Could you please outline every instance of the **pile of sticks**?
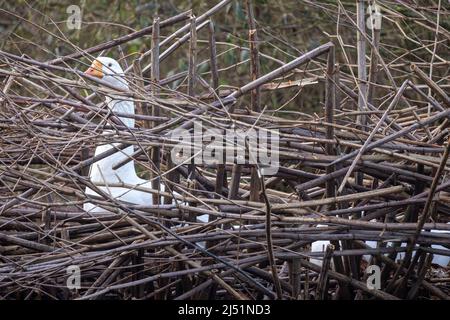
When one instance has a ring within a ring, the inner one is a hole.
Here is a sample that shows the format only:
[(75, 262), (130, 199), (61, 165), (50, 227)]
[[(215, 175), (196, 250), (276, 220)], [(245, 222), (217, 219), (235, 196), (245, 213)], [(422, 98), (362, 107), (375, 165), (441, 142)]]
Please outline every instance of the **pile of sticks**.
[[(427, 73), (430, 65), (417, 63), (404, 66), (400, 83), (392, 65), (387, 65), (379, 49), (379, 30), (373, 35), (364, 31), (364, 1), (357, 1), (358, 75), (354, 76), (350, 62), (338, 59), (339, 37), (328, 38), (319, 46), (285, 63), (259, 52), (252, 2), (246, 0), (249, 29), (249, 56), (251, 81), (236, 89), (221, 90), (213, 16), (231, 1), (224, 0), (197, 18), (189, 11), (164, 20), (156, 19), (152, 26), (75, 53), (44, 62), (0, 50), (0, 75), (3, 79), (0, 100), (0, 298), (5, 299), (435, 299), (450, 299), (448, 268), (431, 264), (433, 255), (450, 256), (450, 233), (438, 231), (450, 231), (450, 196), (448, 131), (450, 99), (444, 86)], [(192, 164), (190, 159), (178, 166), (171, 161), (171, 149), (176, 143), (169, 134), (178, 127), (193, 131), (195, 120), (224, 131), (231, 128), (279, 131), (279, 169), (273, 176), (264, 176), (257, 165), (230, 163)], [(97, 197), (85, 194), (85, 188), (90, 187), (89, 166), (111, 154), (93, 155), (94, 147), (115, 142), (118, 149), (134, 144), (133, 159), (144, 176), (151, 179), (154, 187), (140, 190), (165, 197), (163, 203), (150, 203), (144, 206), (122, 202), (105, 194)], [(152, 48), (127, 66), (126, 76), (131, 88), (119, 92), (73, 68), (74, 62), (88, 64), (105, 49), (117, 56), (122, 44), (152, 34)], [(294, 117), (282, 116), (261, 102), (261, 91), (285, 93), (286, 88), (301, 88), (315, 85), (323, 89), (325, 99), (316, 101), (322, 111), (318, 114), (295, 113)], [(158, 65), (184, 44), (188, 45), (189, 70), (161, 79)], [(135, 101), (136, 115), (112, 113), (102, 99), (108, 94), (119, 94)], [(201, 45), (209, 50), (209, 73), (198, 73), (198, 33), (204, 27), (209, 38)], [(370, 286), (368, 265), (377, 266), (381, 269), (379, 286)], [(261, 58), (278, 62), (279, 67), (265, 74), (260, 71)], [(87, 201), (105, 209), (105, 213), (95, 214), (82, 210)], [(331, 241), (321, 252), (310, 252), (311, 243), (320, 240)], [(117, 117), (135, 118), (139, 126), (127, 129)], [(165, 27), (185, 23), (177, 31), (160, 40)], [(69, 270), (79, 270), (80, 284), (74, 288), (69, 285), (75, 274)], [(370, 48), (369, 75), (366, 74), (366, 47)], [(170, 84), (180, 79), (187, 83), (174, 89)], [(209, 215), (208, 223), (198, 220), (201, 215)], [(376, 241), (377, 247), (367, 246), (366, 241)], [(437, 249), (431, 245), (440, 245), (448, 249)], [(159, 190), (163, 182), (167, 191)]]

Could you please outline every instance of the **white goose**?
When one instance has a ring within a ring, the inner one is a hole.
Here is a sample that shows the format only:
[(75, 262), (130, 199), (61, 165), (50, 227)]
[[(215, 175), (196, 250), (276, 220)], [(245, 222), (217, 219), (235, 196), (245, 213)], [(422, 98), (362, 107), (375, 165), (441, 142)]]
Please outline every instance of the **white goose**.
[[(91, 166), (89, 175), (90, 181), (113, 198), (130, 203), (140, 205), (153, 205), (153, 195), (150, 193), (128, 188), (110, 186), (114, 184), (123, 183), (132, 186), (137, 186), (152, 189), (151, 182), (138, 177), (136, 173), (133, 160), (131, 160), (119, 168), (114, 171), (113, 166), (126, 159), (130, 158), (134, 151), (134, 146), (129, 146), (101, 160), (96, 162)], [(128, 89), (127, 81), (124, 78), (124, 72), (119, 63), (114, 59), (107, 57), (98, 57), (92, 64), (85, 74), (99, 78), (108, 83), (118, 88)], [(108, 107), (115, 112), (130, 114), (135, 114), (134, 102), (125, 97), (116, 96), (114, 99), (106, 97)], [(85, 211), (92, 213), (107, 212), (102, 208), (90, 203), (85, 203), (83, 207)], [(99, 155), (118, 145), (116, 143), (98, 146), (95, 151), (95, 156)], [(134, 128), (135, 120), (131, 118), (118, 117), (127, 127)], [(197, 218), (202, 222), (208, 222), (208, 215), (202, 215)], [(86, 188), (85, 193), (91, 195), (99, 195), (90, 188)], [(164, 183), (159, 186), (161, 191), (165, 190)], [(163, 203), (162, 196), (159, 203)]]
[[(321, 240), (312, 242), (311, 247), (311, 252), (324, 252), (328, 244), (330, 244), (330, 241), (324, 240)], [(442, 255), (434, 254), (433, 256), (432, 263), (445, 267), (449, 265), (450, 261), (450, 257)], [(365, 243), (372, 248), (377, 248), (377, 241), (366, 241)], [(311, 259), (311, 262), (317, 265), (322, 266), (322, 260), (318, 259)], [(437, 230), (433, 229), (431, 232), (436, 233), (440, 233), (449, 234), (450, 231), (441, 230)], [(448, 250), (444, 246), (438, 245), (433, 245), (431, 246), (433, 249), (437, 249)], [(404, 259), (405, 255), (404, 251), (397, 254), (397, 259)], [(367, 261), (370, 262), (370, 255), (366, 255), (362, 257)], [(388, 247), (393, 247), (393, 242), (388, 242)], [(400, 247), (406, 247), (406, 243), (402, 243)], [(318, 227), (322, 227), (319, 224)]]
[[(99, 185), (100, 189), (114, 198), (127, 202), (140, 205), (152, 205), (152, 194), (137, 190), (120, 187), (109, 187), (108, 185), (123, 183), (136, 186), (151, 188), (151, 182), (138, 177), (135, 170), (134, 161), (132, 160), (114, 171), (113, 166), (130, 157), (134, 151), (134, 146), (129, 146), (101, 160), (94, 163), (91, 167), (89, 176), (91, 183)], [(99, 78), (111, 85), (119, 88), (128, 89), (128, 85), (124, 77), (124, 71), (116, 60), (108, 57), (98, 57), (92, 64), (85, 74)], [(107, 104), (110, 109), (114, 111), (129, 114), (135, 114), (134, 102), (122, 97), (118, 96), (113, 98), (106, 97)], [(91, 212), (105, 212), (105, 210), (91, 203), (84, 203), (84, 210)], [(98, 146), (95, 151), (96, 156), (118, 145), (116, 143)], [(127, 127), (134, 128), (135, 122), (133, 118), (118, 117)], [(95, 195), (99, 194), (89, 188), (86, 188), (86, 194)], [(164, 185), (161, 185), (161, 190), (164, 191)]]

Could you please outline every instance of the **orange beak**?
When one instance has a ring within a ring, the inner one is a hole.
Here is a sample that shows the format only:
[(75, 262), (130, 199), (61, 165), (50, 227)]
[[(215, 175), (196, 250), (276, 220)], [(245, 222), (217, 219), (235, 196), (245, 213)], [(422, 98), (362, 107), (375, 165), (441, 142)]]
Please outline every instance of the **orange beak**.
[(103, 78), (102, 65), (98, 60), (94, 60), (92, 64), (85, 72), (86, 75), (88, 75), (99, 78)]

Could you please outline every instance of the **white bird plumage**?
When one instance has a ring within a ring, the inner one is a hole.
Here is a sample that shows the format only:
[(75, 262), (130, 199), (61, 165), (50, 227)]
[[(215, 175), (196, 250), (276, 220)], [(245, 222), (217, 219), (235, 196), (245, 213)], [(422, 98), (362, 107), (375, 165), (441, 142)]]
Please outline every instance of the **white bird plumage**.
[[(330, 243), (330, 241), (324, 240), (318, 240), (320, 241), (315, 241), (311, 243), (311, 252), (324, 252), (326, 248)], [(435, 254), (432, 259), (432, 263), (445, 267), (449, 265), (450, 261), (450, 257), (441, 255)], [(367, 245), (372, 248), (377, 248), (377, 241), (366, 241)], [(322, 266), (322, 259), (311, 259), (311, 262), (317, 265)], [(440, 230), (436, 230), (434, 229), (430, 232), (437, 233), (450, 234), (450, 231)], [(405, 255), (404, 251), (397, 254), (397, 259), (404, 259)], [(446, 248), (440, 245), (432, 245), (431, 247), (434, 249), (441, 249), (445, 250)], [(368, 262), (370, 262), (371, 255), (365, 255), (363, 258)], [(388, 242), (387, 246), (392, 247), (394, 242)], [(402, 243), (400, 247), (406, 247), (406, 243)], [(318, 225), (318, 227), (326, 227), (323, 225)]]
[[(105, 158), (94, 163), (91, 167), (89, 177), (91, 182), (99, 187), (103, 191), (116, 199), (138, 205), (151, 205), (153, 196), (151, 193), (141, 191), (122, 187), (112, 186), (107, 186), (120, 183), (147, 188), (151, 188), (151, 182), (138, 177), (135, 170), (135, 164), (133, 159), (114, 171), (113, 166), (128, 158), (134, 153), (134, 146), (129, 146)], [(123, 70), (117, 61), (108, 57), (98, 57), (91, 66), (85, 73), (92, 76), (97, 77), (110, 84), (119, 88), (128, 89), (128, 85), (125, 79)], [(135, 112), (134, 102), (125, 97), (118, 96), (106, 97), (107, 106), (113, 111), (133, 115)], [(117, 148), (118, 143), (112, 143), (98, 146), (95, 151), (95, 157), (112, 148)], [(84, 203), (84, 209), (89, 212), (105, 212), (105, 210), (91, 203)], [(133, 129), (136, 121), (132, 118), (119, 117), (123, 124)], [(90, 188), (86, 188), (86, 194), (91, 195), (99, 195)], [(164, 185), (161, 185), (161, 190), (164, 191)], [(107, 131), (107, 134), (112, 133)]]
[[(113, 169), (114, 166), (131, 157), (134, 152), (134, 146), (129, 146), (117, 152), (94, 163), (91, 167), (89, 177), (91, 182), (104, 192), (115, 199), (129, 203), (139, 205), (153, 205), (153, 194), (135, 189), (135, 187), (152, 189), (151, 182), (140, 178), (136, 174), (134, 161), (130, 160), (119, 168)], [(99, 78), (103, 81), (119, 89), (129, 89), (123, 70), (119, 63), (114, 59), (107, 57), (97, 57), (85, 74)], [(135, 106), (133, 101), (126, 97), (115, 95), (113, 97), (107, 96), (106, 99), (107, 105), (112, 111), (131, 115), (135, 115)], [(92, 213), (106, 212), (104, 209), (92, 203), (85, 203), (83, 207), (85, 211)], [(97, 146), (94, 157), (113, 148), (117, 148), (118, 143)], [(130, 128), (134, 128), (135, 122), (134, 118), (119, 117), (123, 124)], [(85, 191), (88, 195), (98, 196), (97, 192), (87, 187)], [(208, 222), (208, 215), (202, 215), (197, 218), (202, 222)], [(163, 193), (165, 190), (165, 186), (162, 182), (159, 188)], [(125, 184), (128, 187), (118, 187), (113, 184)], [(112, 131), (106, 131), (107, 135)], [(163, 202), (162, 196), (159, 202)]]

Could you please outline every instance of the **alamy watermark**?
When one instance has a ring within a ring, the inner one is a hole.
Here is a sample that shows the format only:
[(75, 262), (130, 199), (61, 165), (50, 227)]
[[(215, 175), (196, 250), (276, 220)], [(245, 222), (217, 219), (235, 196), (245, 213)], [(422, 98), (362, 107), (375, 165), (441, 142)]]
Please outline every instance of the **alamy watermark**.
[(369, 265), (366, 269), (366, 273), (369, 274), (368, 279), (367, 277), (366, 283), (367, 287), (372, 290), (376, 289), (377, 290), (381, 289), (381, 270), (379, 266), (377, 265)]
[(81, 29), (82, 15), (82, 11), (79, 5), (71, 5), (67, 7), (66, 12), (69, 15), (67, 19), (66, 24), (68, 29), (71, 30), (77, 29), (77, 30)]
[(278, 172), (279, 164), (279, 133), (277, 129), (271, 130), (256, 128), (250, 128), (246, 130), (238, 129), (229, 129), (223, 130), (216, 128), (205, 128), (201, 122), (195, 122), (193, 131), (179, 128), (174, 130), (171, 135), (171, 140), (177, 142), (171, 151), (171, 160), (175, 165), (195, 163), (205, 165), (232, 164), (255, 165), (259, 168), (262, 175), (273, 175)]
[(382, 16), (381, 12), (381, 8), (376, 2), (372, 2), (374, 3), (369, 4), (367, 8), (368, 17), (366, 20), (366, 25), (368, 29), (379, 30), (381, 29)]
[(79, 266), (75, 265), (71, 265), (67, 267), (66, 272), (69, 276), (66, 281), (66, 287), (70, 290), (80, 289), (81, 287), (81, 270)]

